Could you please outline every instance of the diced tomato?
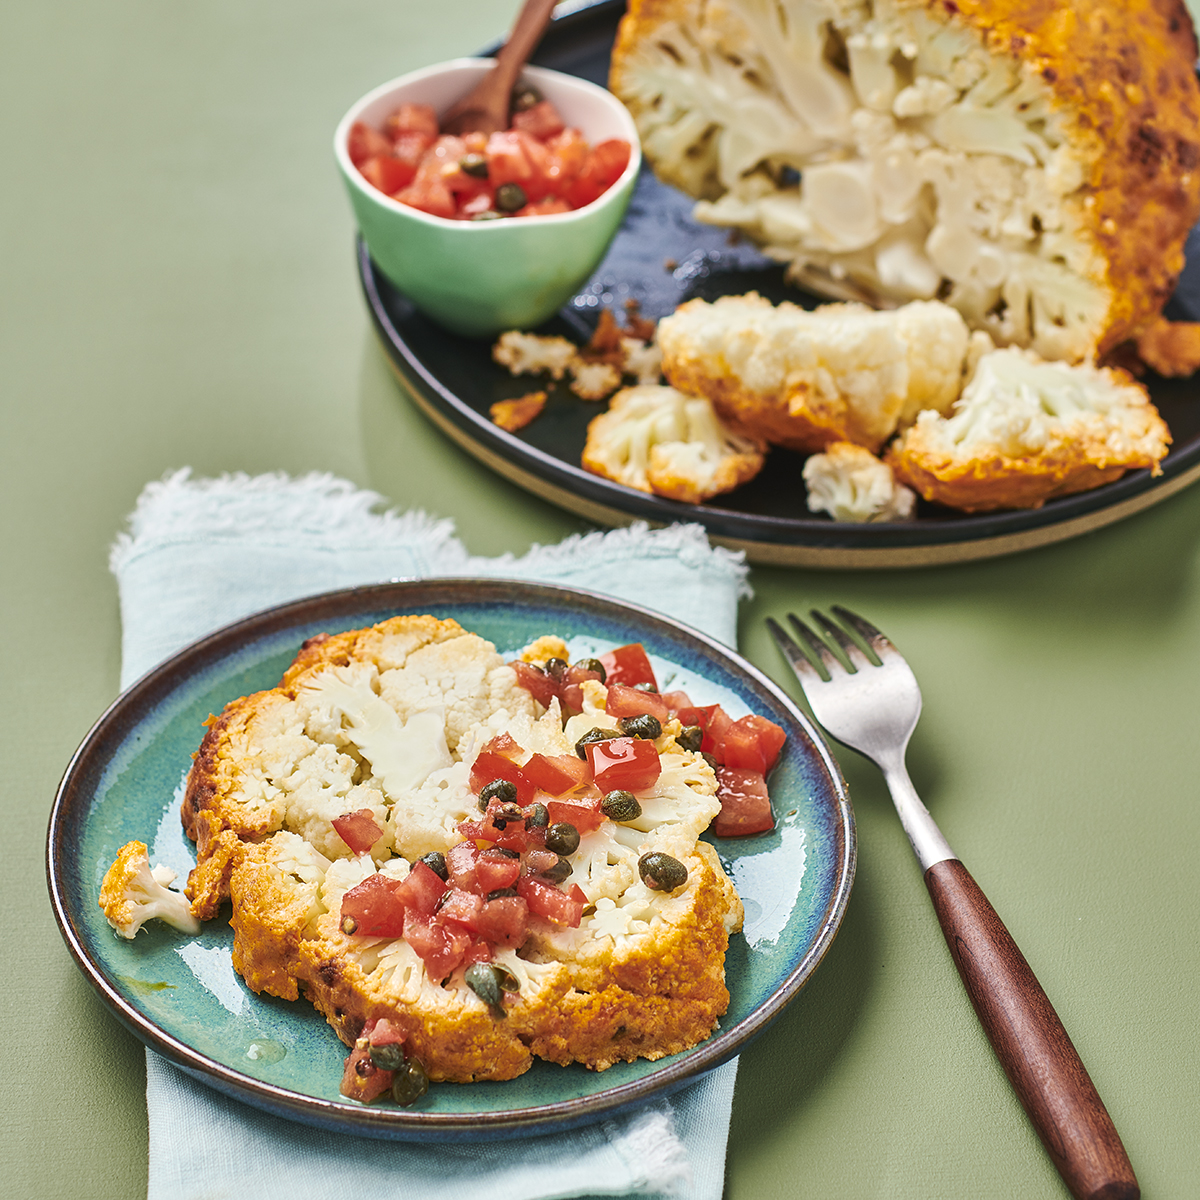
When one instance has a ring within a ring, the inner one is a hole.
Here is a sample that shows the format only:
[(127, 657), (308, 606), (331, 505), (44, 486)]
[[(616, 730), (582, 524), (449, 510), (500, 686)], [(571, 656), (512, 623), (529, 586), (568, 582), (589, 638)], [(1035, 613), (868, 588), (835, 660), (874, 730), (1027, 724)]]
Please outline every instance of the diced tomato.
[(549, 156), (546, 173), (548, 185), (553, 193), (561, 196), (583, 167), (588, 153), (588, 144), (578, 129), (566, 129), (546, 143)]
[(784, 730), (773, 722), (763, 717), (751, 714), (734, 721), (724, 733), (721, 760), (728, 767), (751, 769), (765, 775), (774, 767), (786, 738)]
[(456, 214), (453, 195), (438, 178), (422, 180), (418, 170), (418, 177), (408, 186), (403, 188), (395, 194), (395, 199), (412, 207), (436, 216), (452, 219)]
[(549, 756), (535, 753), (521, 769), (526, 778), (539, 790), (553, 796), (562, 796), (583, 786), (591, 779), (586, 762), (574, 754)]
[(489, 943), (512, 948), (519, 948), (528, 937), (528, 902), (518, 895), (497, 898), (483, 903), (470, 928)]
[(405, 1040), (405, 1036), (402, 1030), (387, 1018), (380, 1018), (372, 1022), (368, 1021), (360, 1036), (366, 1036), (371, 1047), (393, 1044), (402, 1044)]
[(356, 923), (356, 934), (360, 936), (395, 938), (402, 936), (404, 929), (405, 908), (395, 893), (396, 881), (384, 875), (375, 873), (343, 895), (340, 913), (343, 923), (348, 917)]
[(716, 705), (709, 714), (708, 719), (703, 725), (704, 735), (701, 748), (702, 752), (711, 754), (721, 763), (723, 754), (725, 735), (732, 726), (733, 721), (720, 706)]
[(333, 818), (331, 823), (334, 829), (350, 849), (356, 854), (361, 854), (370, 849), (383, 835), (383, 829), (377, 824), (372, 810), (365, 808)]
[(456, 922), (473, 929), (473, 920), (482, 908), (483, 900), (480, 895), (451, 887), (449, 896), (433, 918), (435, 923), (443, 925), (449, 922)]
[(611, 687), (614, 683), (632, 687), (637, 684), (649, 684), (657, 691), (658, 687), (654, 672), (644, 648), (640, 642), (619, 647), (600, 655), (599, 658), (606, 670), (606, 683)]
[(384, 154), (369, 159), (359, 166), (360, 172), (369, 183), (380, 191), (390, 196), (406, 188), (413, 180), (416, 173), (413, 167), (389, 154)]
[(672, 714), (677, 715), (682, 710), (690, 709), (694, 707), (687, 693), (681, 690), (675, 690), (668, 692), (662, 693), (662, 699)]
[(587, 744), (585, 748), (596, 786), (603, 792), (619, 789), (637, 791), (651, 787), (661, 774), (660, 758), (653, 742), (628, 736)]
[(581, 835), (599, 829), (605, 818), (600, 806), (600, 796), (592, 798), (582, 798), (567, 800), (548, 799), (546, 803), (551, 823), (567, 822), (575, 827)]
[(717, 769), (718, 790), (717, 795), (722, 809), (713, 822), (712, 831), (716, 836), (725, 837), (742, 836), (765, 832), (774, 828), (774, 820), (767, 787), (762, 774), (752, 770), (722, 766)]
[(580, 172), (567, 191), (566, 198), (577, 208), (591, 203), (611, 187), (625, 170), (632, 152), (629, 143), (615, 138), (600, 143), (591, 150)]
[(512, 128), (525, 132), (541, 141), (545, 141), (563, 131), (566, 125), (558, 111), (550, 101), (544, 99), (530, 108), (512, 115)]
[(360, 1037), (349, 1055), (344, 1061), (344, 1071), (340, 1089), (341, 1095), (369, 1104), (393, 1086), (394, 1072), (378, 1069), (370, 1060), (369, 1045), (358, 1045), (366, 1039)]
[(507, 814), (512, 810), (500, 799), (492, 799), (482, 819), (476, 822), (462, 822), (457, 827), (463, 837), (474, 841), (486, 840), (502, 848), (521, 852), (529, 845), (532, 831), (527, 830), (524, 809), (521, 816), (515, 819)]
[(601, 676), (599, 671), (592, 670), (576, 664), (567, 667), (562, 683), (561, 692), (561, 700), (564, 708), (573, 713), (581, 712), (583, 707), (582, 690), (582, 684), (588, 680), (600, 680)]
[(578, 928), (586, 901), (566, 894), (553, 885), (524, 875), (516, 884), (519, 895), (527, 902), (529, 912), (568, 927)]
[(472, 841), (464, 841), (452, 847), (445, 855), (450, 885), (465, 891), (476, 891), (476, 863), (480, 853)]
[(383, 134), (361, 122), (355, 122), (349, 132), (347, 142), (348, 156), (355, 167), (361, 168), (362, 164), (375, 157), (390, 154), (392, 150), (391, 143)]
[(448, 921), (442, 923), (411, 911), (406, 916), (404, 935), (405, 939), (424, 962), (430, 978), (439, 981), (443, 980), (459, 966), (474, 940), (466, 928), (456, 923)]
[(412, 868), (408, 876), (395, 887), (395, 896), (406, 907), (429, 917), (435, 912), (438, 904), (447, 887), (447, 883), (423, 862), (418, 861)]
[(523, 187), (534, 172), (520, 137), (512, 131), (499, 131), (490, 135), (485, 152), (488, 162), (489, 180), (497, 187), (506, 182), (516, 183)]
[(414, 132), (425, 134), (431, 142), (439, 135), (439, 126), (435, 109), (430, 105), (411, 103), (404, 103), (386, 119), (385, 127), (389, 135), (394, 139), (405, 132)]
[(517, 683), (528, 691), (539, 704), (548, 708), (551, 702), (559, 693), (559, 683), (536, 665), (514, 660), (511, 665), (517, 676)]
[(512, 782), (517, 790), (517, 803), (524, 806), (532, 800), (535, 789), (519, 767), (509, 757), (485, 748), (477, 757), (471, 768), (469, 779), (471, 788), (476, 794), (493, 781), (500, 779)]
[(617, 683), (609, 685), (606, 709), (608, 715), (617, 718), (646, 714), (653, 716), (661, 722), (666, 722), (670, 715), (668, 706), (660, 695)]
[(698, 726), (704, 731), (707, 727), (714, 712), (718, 710), (720, 706), (715, 705), (703, 706), (681, 707), (676, 710), (675, 714), (684, 726)]
[(476, 861), (476, 884), (479, 895), (486, 896), (492, 891), (512, 886), (520, 875), (521, 865), (520, 860), (498, 854), (493, 851), (482, 851)]
[(553, 196), (548, 196), (534, 203), (528, 204), (512, 215), (516, 217), (553, 215), (573, 211), (570, 204)]
[(554, 852), (541, 848), (530, 851), (525, 857), (525, 865), (531, 873), (537, 874), (553, 869), (558, 863), (559, 855)]
[(491, 946), (484, 938), (478, 938), (469, 946), (464, 954), (460, 965), (466, 966), (478, 962), (490, 962), (493, 957), (493, 951)]
[(402, 132), (392, 142), (391, 153), (397, 160), (410, 166), (414, 176), (423, 156), (433, 143), (435, 138), (420, 132)]
[(491, 739), (484, 745), (483, 750), (504, 756), (514, 760), (522, 756), (524, 752), (522, 748), (508, 732), (502, 732)]

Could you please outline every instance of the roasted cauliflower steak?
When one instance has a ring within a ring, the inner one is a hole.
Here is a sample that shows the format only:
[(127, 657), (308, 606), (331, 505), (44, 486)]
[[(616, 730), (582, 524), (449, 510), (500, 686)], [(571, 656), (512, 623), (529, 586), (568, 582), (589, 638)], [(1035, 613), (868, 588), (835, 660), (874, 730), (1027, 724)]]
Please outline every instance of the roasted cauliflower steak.
[[(346, 892), (371, 880), (400, 884), (433, 852), (449, 852), (467, 840), (457, 826), (482, 817), (471, 768), (484, 749), (506, 739), (526, 755), (575, 755), (575, 742), (590, 729), (616, 730), (601, 684), (585, 685), (585, 711), (564, 724), (557, 699), (539, 705), (491, 644), (451, 620), (401, 615), (373, 627), (307, 641), (278, 687), (236, 700), (211, 720), (190, 774), (181, 815), (199, 854), (189, 885), (193, 914), (211, 918), (226, 895), (232, 902), (233, 964), (255, 992), (312, 1002), (349, 1046), (368, 1022), (389, 1018), (433, 1081), (503, 1080), (526, 1072), (536, 1057), (598, 1069), (639, 1057), (654, 1059), (688, 1048), (707, 1037), (729, 1004), (723, 965), (730, 934), (741, 927), (742, 905), (712, 848), (697, 839), (719, 810), (714, 771), (704, 757), (677, 745), (678, 721), (666, 722), (654, 744), (661, 764), (657, 783), (639, 793), (640, 815), (584, 832), (556, 882), (587, 899), (577, 928), (531, 912), (520, 944), (492, 946), (494, 959), (519, 985), (499, 1013), (465, 983), (466, 961), (438, 979), (406, 938), (365, 936), (342, 913)], [(654, 852), (670, 855), (688, 868), (685, 885), (654, 891), (639, 875), (639, 857)], [(335, 823), (352, 813), (380, 832), (373, 845), (351, 849)], [(548, 635), (527, 650), (525, 661), (567, 653), (561, 639)]]
[(1194, 72), (1198, 46), (1184, 0), (1154, 0), (1129, 6), (1110, 0), (954, 0), (632, 0), (613, 53), (610, 86), (634, 113), (646, 157), (661, 178), (697, 198), (697, 219), (743, 231), (789, 267), (790, 278), (822, 294), (884, 306), (916, 299), (943, 298), (998, 344), (1029, 347), (1046, 359), (1087, 360), (1142, 332), (1160, 312), (1183, 265), (1184, 239), (1200, 212), (1200, 93)]

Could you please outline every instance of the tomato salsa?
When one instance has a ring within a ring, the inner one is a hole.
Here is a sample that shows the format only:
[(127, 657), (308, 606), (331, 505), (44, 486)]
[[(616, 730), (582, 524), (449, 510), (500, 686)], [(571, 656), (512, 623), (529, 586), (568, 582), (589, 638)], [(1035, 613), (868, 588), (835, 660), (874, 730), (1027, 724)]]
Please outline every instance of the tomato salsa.
[(441, 133), (433, 106), (404, 103), (386, 118), (382, 131), (357, 121), (350, 129), (347, 149), (351, 162), (370, 185), (401, 203), (442, 218), (476, 221), (570, 212), (591, 203), (609, 189), (624, 172), (632, 152), (628, 141), (610, 138), (591, 147), (578, 129), (567, 127), (553, 104), (529, 87), (515, 91), (510, 129), (489, 134), (471, 133), (460, 136)]

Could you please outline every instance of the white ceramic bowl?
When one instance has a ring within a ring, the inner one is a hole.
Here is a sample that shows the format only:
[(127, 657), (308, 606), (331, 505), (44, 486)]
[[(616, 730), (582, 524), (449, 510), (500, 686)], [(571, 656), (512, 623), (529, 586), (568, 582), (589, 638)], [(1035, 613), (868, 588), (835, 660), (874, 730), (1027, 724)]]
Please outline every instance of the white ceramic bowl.
[(478, 222), (448, 220), (396, 202), (367, 183), (348, 158), (347, 141), (350, 128), (358, 120), (377, 129), (402, 102), (431, 104), (441, 115), (493, 65), (491, 59), (459, 59), (418, 70), (377, 88), (358, 101), (339, 122), (333, 146), (361, 231), (375, 263), (422, 311), (450, 330), (472, 336), (490, 336), (509, 328), (532, 328), (548, 318), (573, 296), (598, 266), (625, 213), (642, 159), (634, 120), (622, 104), (607, 91), (582, 79), (541, 68), (527, 67), (522, 76), (554, 104), (568, 126), (577, 127), (592, 146), (609, 138), (623, 138), (633, 147), (630, 162), (617, 182), (592, 204), (568, 213)]

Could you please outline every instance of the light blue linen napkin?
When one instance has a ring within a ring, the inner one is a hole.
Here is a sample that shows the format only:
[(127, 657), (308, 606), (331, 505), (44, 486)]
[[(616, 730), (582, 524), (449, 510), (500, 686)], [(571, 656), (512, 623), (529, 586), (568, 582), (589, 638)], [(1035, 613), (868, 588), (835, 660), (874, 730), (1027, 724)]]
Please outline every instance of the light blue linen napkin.
[[(380, 512), (381, 497), (328, 475), (194, 478), (184, 469), (146, 487), (110, 558), (119, 585), (123, 632), (122, 688), (192, 640), (262, 608), (336, 588), (410, 577), (501, 576), (584, 587), (657, 609), (734, 645), (738, 598), (748, 591), (741, 557), (710, 545), (696, 525), (653, 530), (643, 526), (571, 538), (556, 547), (535, 547), (523, 557), (470, 557), (448, 523), (417, 513)], [(349, 1200), (436, 1195), (441, 1200), (526, 1200), (625, 1195), (720, 1200), (737, 1061), (719, 1068), (673, 1096), (626, 1116), (579, 1130), (520, 1140), (454, 1146), (388, 1142), (326, 1132), (265, 1114), (214, 1092), (147, 1050), (147, 1097), (150, 1139), (148, 1200)]]

